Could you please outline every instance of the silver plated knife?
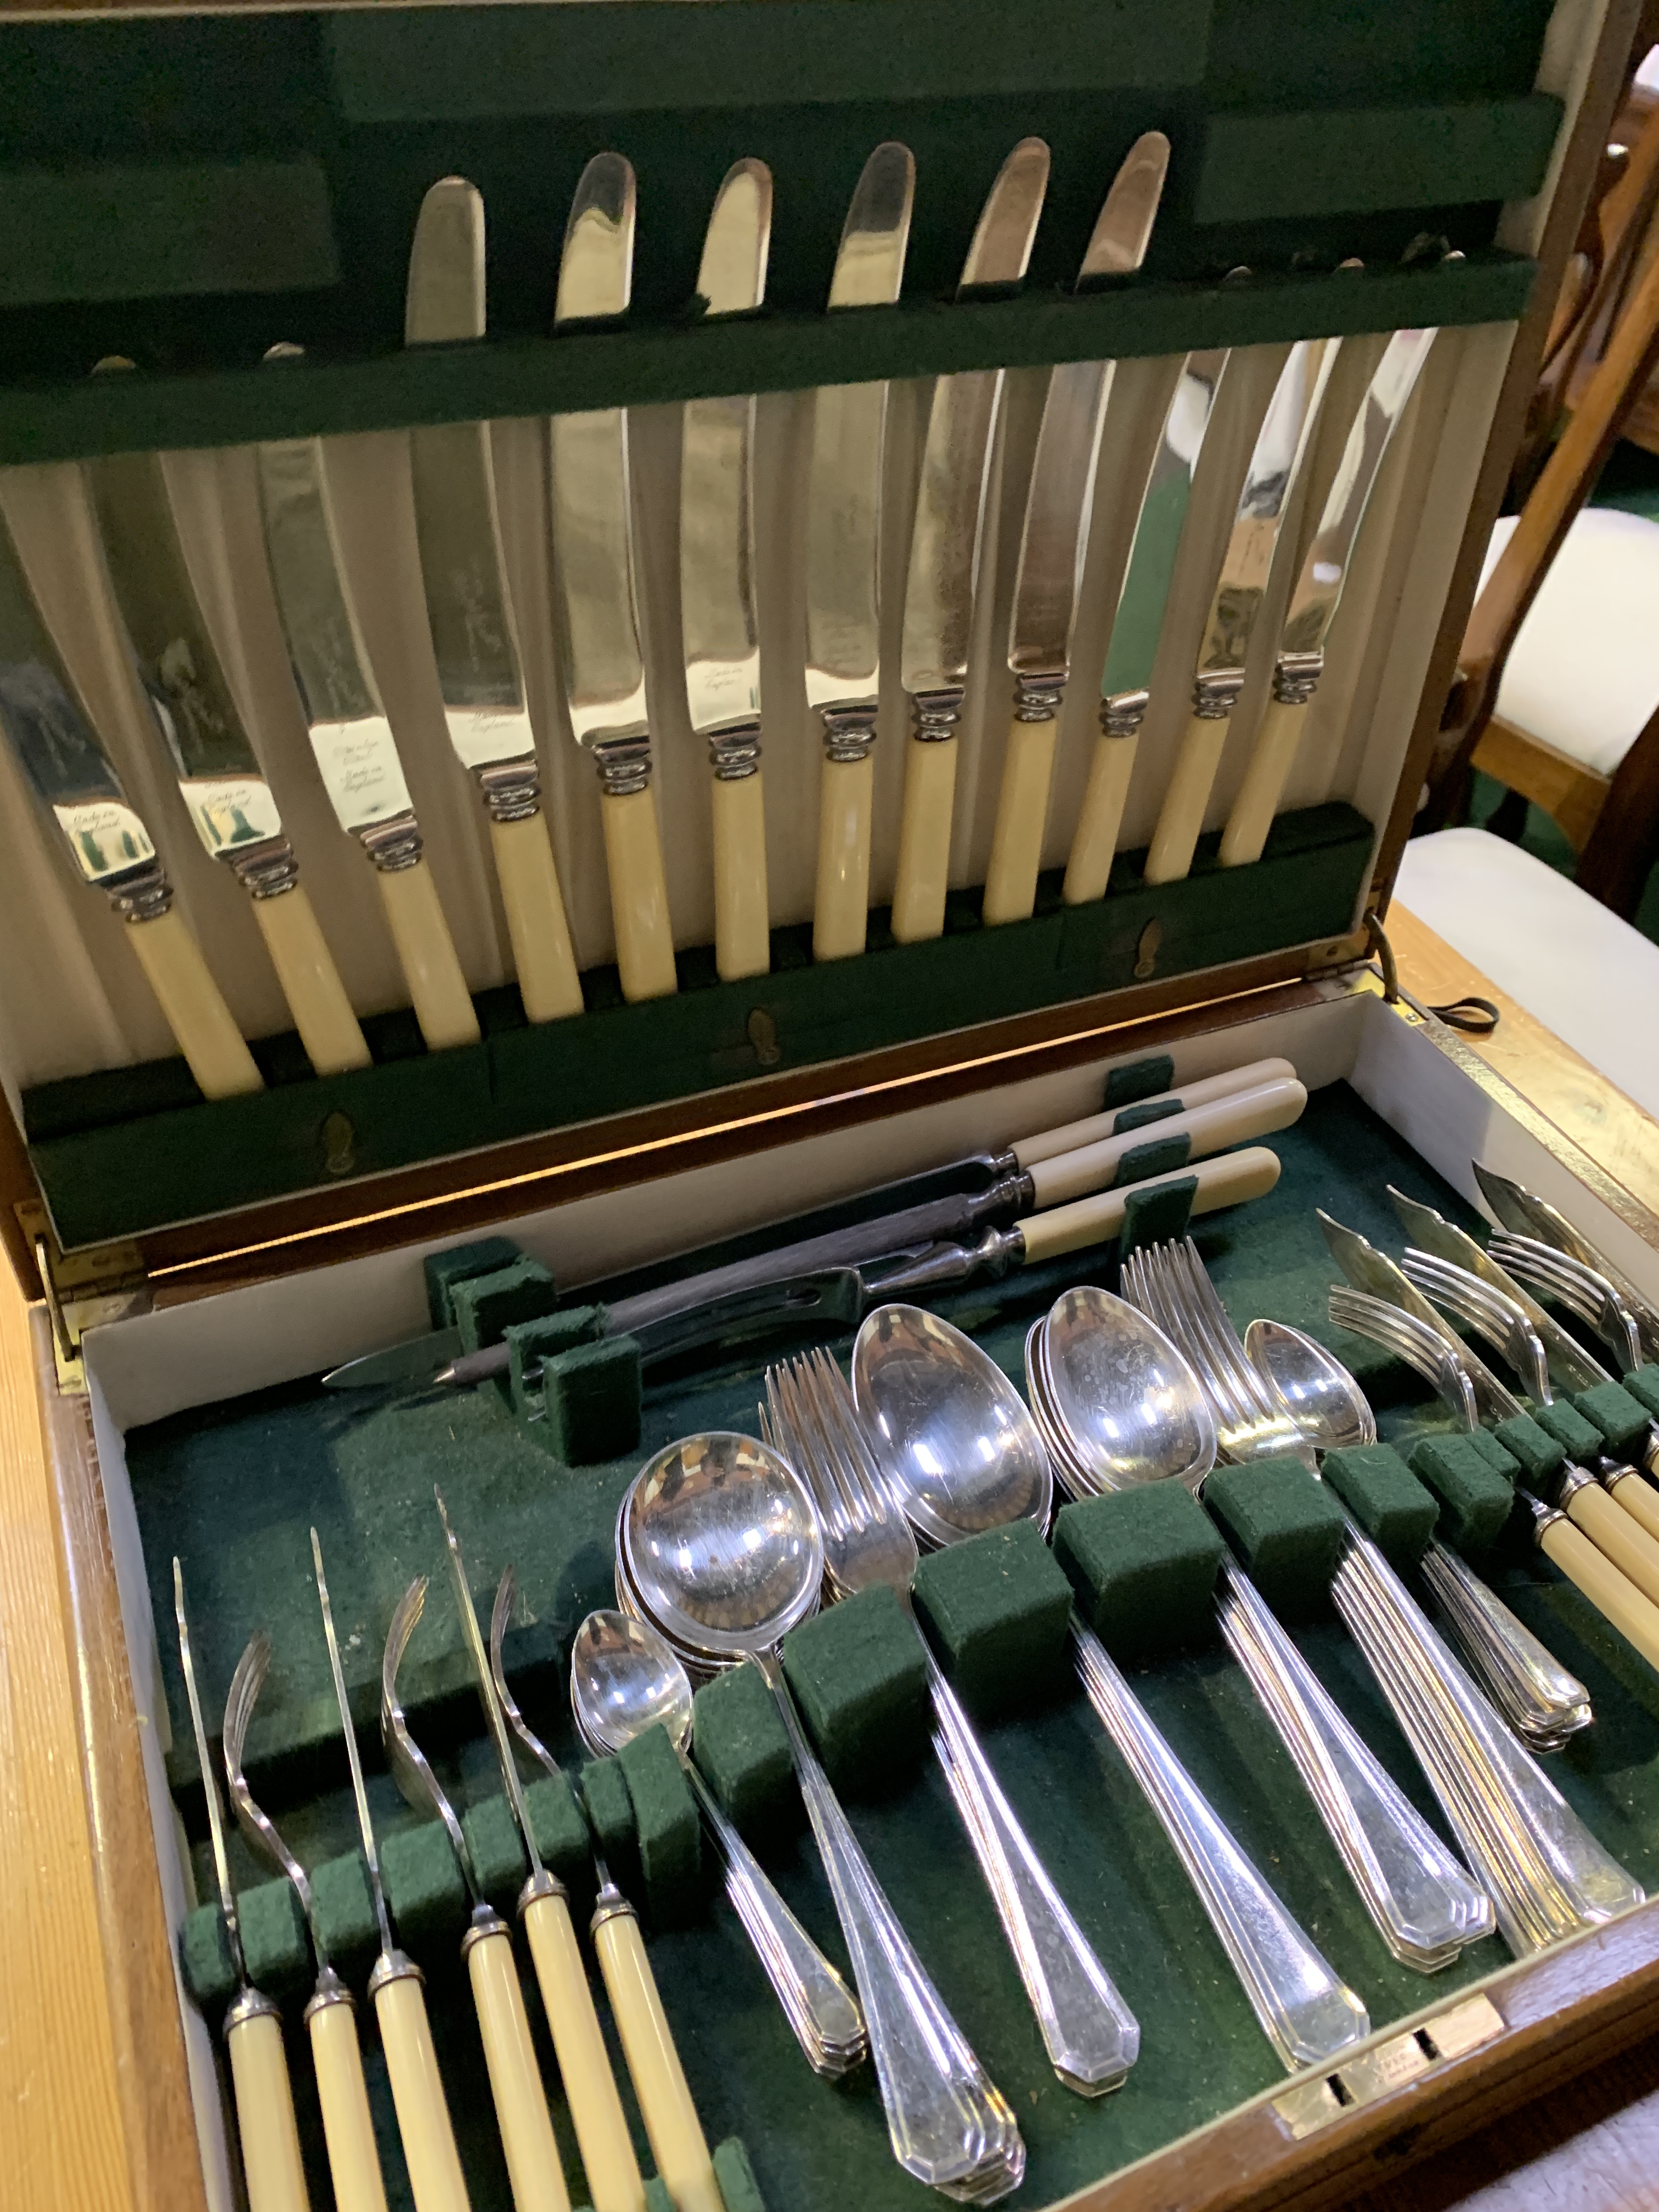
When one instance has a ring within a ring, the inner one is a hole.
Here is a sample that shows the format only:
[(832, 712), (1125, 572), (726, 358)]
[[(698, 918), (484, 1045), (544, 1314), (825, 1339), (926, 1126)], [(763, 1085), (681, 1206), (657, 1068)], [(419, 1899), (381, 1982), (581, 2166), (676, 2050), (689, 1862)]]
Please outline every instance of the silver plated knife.
[[(1008, 665), (1014, 681), (1014, 701), (983, 903), (983, 919), (988, 925), (1028, 917), (1033, 911), (1049, 795), (1058, 716), (1069, 673), (1072, 641), (1088, 537), (1099, 447), (1115, 362), (1097, 361), (1060, 364), (1051, 374), (1030, 477), (1011, 623)], [(1145, 258), (1165, 181), (1170, 150), (1168, 138), (1155, 131), (1138, 138), (1120, 169), (1098, 216), (1076, 284), (1080, 292), (1138, 270)]]
[[(651, 781), (652, 744), (636, 607), (626, 410), (613, 407), (550, 417), (554, 605), (562, 677), (574, 741), (592, 755), (598, 770), (617, 962), (623, 996), (632, 1001), (672, 994), (678, 988), (665, 879)], [(630, 295), (635, 207), (635, 172), (623, 155), (605, 152), (589, 161), (578, 183), (567, 225), (558, 280), (554, 329), (614, 321), (626, 313)]]
[(1300, 744), (1305, 711), (1324, 670), (1324, 645), (1351, 568), (1353, 548), (1386, 455), (1438, 331), (1432, 327), (1401, 330), (1391, 337), (1351, 426), (1339, 467), (1302, 566), (1280, 635), (1270, 702), (1244, 779), (1224, 831), (1219, 854), (1223, 866), (1245, 865), (1260, 858)]
[(1086, 903), (1104, 896), (1115, 851), (1142, 722), (1150, 702), (1150, 684), (1196, 471), (1228, 358), (1228, 349), (1194, 351), (1182, 363), (1141, 491), (1136, 524), (1119, 592), (1102, 679), (1101, 726), (1070, 851), (1062, 896), (1067, 904)]
[(1304, 465), (1340, 341), (1314, 339), (1294, 343), (1279, 377), (1249, 461), (1209, 611), (1194, 683), (1193, 709), (1161, 807), (1144, 874), (1150, 884), (1175, 880), (1188, 874), (1237, 699), (1242, 688), (1254, 628), (1267, 590), (1285, 515)]
[[(878, 382), (822, 388), (815, 394), (805, 536), (805, 692), (823, 725), (824, 761), (821, 787), (813, 950), (817, 961), (862, 953), (866, 935), (874, 744), (879, 689), (879, 553), (887, 383)], [(845, 219), (828, 301), (829, 311), (895, 304), (901, 291), (914, 197), (915, 163), (908, 147), (890, 141), (876, 148), (865, 164)]]
[(113, 597), (125, 624), (138, 675), (193, 826), (209, 854), (225, 862), (246, 890), (306, 1052), (318, 1074), (330, 1074), (370, 1065), (370, 1054), (307, 897), (267, 778), (242, 720), (192, 586), (158, 453), (130, 453), (102, 458), (84, 465)]
[(93, 727), (89, 715), (41, 614), (6, 523), (0, 517), (0, 723), (25, 775), (51, 813), (83, 881), (103, 891), (128, 928), (131, 943), (199, 1088), (210, 1099), (259, 1091), (264, 1082), (190, 931), (174, 906), (174, 890), (145, 824), (132, 806)]
[[(392, 733), (368, 657), (337, 547), (321, 441), (301, 439), (259, 445), (257, 466), (267, 555), (292, 669), (325, 789), (342, 828), (358, 840), (369, 857), (423, 1040), (432, 1050), (478, 1042), (478, 1024), (434, 884)], [(295, 349), (282, 348), (266, 358), (291, 358)]]
[[(411, 474), (424, 595), (447, 728), (457, 758), (476, 781), (489, 817), (492, 848), (525, 1014), (534, 1024), (579, 1013), (584, 1004), (544, 808), (540, 773), (523, 680), (514, 614), (505, 573), (489, 428), (483, 422), (420, 426), (410, 433)], [(405, 342), (410, 347), (481, 340), (486, 326), (485, 219), (482, 194), (465, 179), (450, 176), (434, 184), (422, 200), (411, 249), (406, 291)]]
[[(957, 766), (956, 730), (964, 697), (992, 455), (1006, 374), (998, 368), (939, 378), (932, 398), (912, 538), (904, 609), (902, 679), (913, 708), (891, 921), (893, 934), (901, 944), (937, 938), (943, 931)], [(1023, 281), (1047, 189), (1050, 152), (1042, 139), (1023, 139), (1007, 157), (983, 206), (957, 291), (958, 300), (983, 288), (1009, 288)]]
[[(766, 973), (770, 966), (769, 917), (761, 750), (761, 682), (756, 597), (752, 478), (757, 402), (751, 394), (690, 400), (683, 408), (679, 555), (682, 625), (688, 704), (693, 732), (708, 744), (712, 773), (716, 969), (726, 981)], [(706, 234), (696, 285), (705, 319), (754, 312), (763, 301), (771, 226), (772, 179), (764, 163), (748, 158), (734, 164), (720, 186)]]

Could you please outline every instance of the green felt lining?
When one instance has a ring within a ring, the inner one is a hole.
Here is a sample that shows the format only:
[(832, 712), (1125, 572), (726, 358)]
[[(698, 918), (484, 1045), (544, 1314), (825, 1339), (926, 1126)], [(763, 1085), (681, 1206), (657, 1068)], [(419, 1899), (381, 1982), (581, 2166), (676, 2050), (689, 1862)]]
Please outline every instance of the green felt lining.
[(1495, 1425), (1492, 1438), (1534, 1482), (1549, 1479), (1564, 1463), (1566, 1455), (1563, 1445), (1528, 1413), (1516, 1413)]
[(1434, 1493), (1443, 1508), (1445, 1540), (1471, 1557), (1480, 1557), (1496, 1543), (1509, 1520), (1515, 1502), (1512, 1480), (1495, 1469), (1471, 1437), (1453, 1436), (1424, 1440), (1412, 1451), (1411, 1470)]
[(1185, 1133), (1179, 1136), (1154, 1139), (1128, 1149), (1119, 1161), (1112, 1187), (1128, 1185), (1160, 1176), (1175, 1173), (1187, 1165), (1191, 1153), (1191, 1136)]
[(1606, 1446), (1613, 1452), (1625, 1452), (1646, 1433), (1651, 1418), (1645, 1406), (1617, 1382), (1611, 1380), (1575, 1395), (1572, 1401), (1575, 1409), (1598, 1431)]
[(1196, 1176), (1187, 1176), (1149, 1188), (1132, 1188), (1125, 1200), (1123, 1224), (1119, 1240), (1120, 1261), (1140, 1247), (1176, 1241), (1185, 1236), (1190, 1221), (1192, 1201), (1198, 1189)]
[(449, 1295), (454, 1325), (459, 1328), (464, 1352), (473, 1353), (501, 1342), (509, 1326), (543, 1319), (555, 1310), (558, 1288), (551, 1274), (538, 1261), (520, 1255), (502, 1267), (451, 1281)]
[(1627, 1372), (1624, 1377), (1624, 1387), (1642, 1404), (1651, 1417), (1659, 1419), (1659, 1365), (1650, 1365)]
[(244, 1206), (339, 1180), (337, 1115), (350, 1128), (349, 1173), (365, 1176), (750, 1079), (762, 1072), (749, 1022), (757, 1009), (769, 1018), (777, 1073), (1131, 985), (1146, 921), (1160, 918), (1159, 979), (1346, 932), (1370, 863), (1372, 826), (1348, 805), (1335, 802), (1277, 819), (1262, 860), (1249, 868), (1220, 869), (1212, 834), (1187, 879), (1151, 888), (1139, 880), (1139, 855), (1119, 855), (1109, 895), (1091, 906), (1060, 908), (1055, 877), (1034, 919), (985, 931), (979, 924), (980, 893), (952, 895), (944, 937), (927, 944), (896, 946), (879, 913), (861, 959), (813, 964), (810, 927), (775, 933), (770, 975), (722, 985), (702, 954), (682, 954), (679, 994), (631, 1006), (609, 1001), (614, 970), (589, 971), (590, 1008), (580, 1024), (523, 1025), (515, 991), (495, 994), (482, 1009), (486, 1038), (477, 1046), (398, 1060), (357, 1073), (281, 1083), (252, 1095), (201, 1103), (182, 1060), (35, 1087), (23, 1099), (30, 1156), (64, 1249), (135, 1235), (164, 1224)]
[(696, 1691), (694, 1701), (693, 1758), (725, 1814), (751, 1844), (759, 1848), (798, 1823), (801, 1813), (788, 1738), (775, 1700), (757, 1668), (744, 1666), (721, 1673)]
[(1576, 1462), (1595, 1457), (1601, 1451), (1602, 1440), (1600, 1430), (1567, 1400), (1559, 1400), (1535, 1408), (1535, 1421), (1564, 1447), (1569, 1459)]
[(1377, 1444), (1328, 1451), (1322, 1460), (1322, 1474), (1396, 1569), (1404, 1570), (1417, 1564), (1433, 1534), (1439, 1512), (1436, 1500), (1389, 1444)]
[(623, 1335), (575, 1345), (544, 1358), (541, 1370), (542, 1426), (536, 1431), (538, 1439), (563, 1464), (575, 1468), (610, 1460), (635, 1449), (640, 1438), (642, 1395), (642, 1362), (640, 1345), (631, 1337)]
[(1071, 1583), (1081, 1616), (1121, 1662), (1141, 1663), (1213, 1637), (1213, 1589), (1225, 1551), (1222, 1539), (1196, 1499), (1180, 1484), (1156, 1482), (1064, 1505), (1056, 1521), (1054, 1555)]
[(1347, 1521), (1335, 1497), (1291, 1455), (1281, 1454), (1243, 1466), (1218, 1468), (1206, 1479), (1204, 1505), (1223, 1529), (1263, 1599), (1274, 1612), (1289, 1620), (1306, 1620), (1329, 1608), (1329, 1588), (1341, 1551)]
[(1054, 1692), (1064, 1678), (1072, 1591), (1067, 1578), (1035, 1525), (1023, 1522), (1004, 1529), (992, 1529), (929, 1555), (920, 1562), (913, 1587), (914, 1601), (944, 1672), (970, 1711), (980, 1717), (1002, 1717)]
[(1114, 1121), (1114, 1134), (1138, 1125), (1132, 1115), (1151, 1115), (1165, 1110), (1147, 1103), (1174, 1086), (1175, 1066), (1171, 1054), (1150, 1054), (1109, 1071), (1102, 1104), (1103, 1113), (1122, 1108)]
[(831, 1606), (789, 1632), (782, 1644), (783, 1665), (789, 1688), (832, 1784), (842, 1792), (863, 1794), (885, 1788), (914, 1771), (927, 1747), (929, 1714), (925, 1651), (894, 1590), (883, 1584)]
[(520, 1247), (511, 1238), (497, 1236), (473, 1241), (426, 1255), (423, 1264), (429, 1315), (434, 1331), (455, 1326), (456, 1316), (453, 1296), (453, 1287), (462, 1282), (513, 1265), (523, 1256)]
[(1139, 1104), (1127, 1107), (1116, 1114), (1113, 1121), (1112, 1134), (1121, 1134), (1173, 1116), (1183, 1110), (1178, 1097), (1161, 1100), (1147, 1100)]

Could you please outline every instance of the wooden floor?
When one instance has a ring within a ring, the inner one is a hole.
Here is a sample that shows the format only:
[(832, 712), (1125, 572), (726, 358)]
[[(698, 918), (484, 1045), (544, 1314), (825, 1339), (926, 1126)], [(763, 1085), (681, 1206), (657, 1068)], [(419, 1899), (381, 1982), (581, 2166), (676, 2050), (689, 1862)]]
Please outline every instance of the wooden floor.
[[(0, 2203), (29, 2212), (132, 2212), (115, 2043), (104, 2000), (88, 1805), (76, 1747), (77, 1674), (69, 1636), (55, 1499), (41, 1445), (27, 1310), (8, 1272), (0, 1268)], [(1641, 2046), (1375, 2193), (1350, 2200), (1357, 2212), (1614, 2212), (1616, 2208), (1659, 2208), (1659, 2042)], [(1498, 1033), (1476, 1048), (1631, 1192), (1659, 1212), (1659, 1129), (1520, 1010), (1508, 1003)], [(1501, 995), (1401, 908), (1389, 919), (1404, 984), (1423, 1000), (1441, 1004), (1472, 989), (1501, 1001)], [(122, 1838), (110, 1835), (100, 1847), (118, 1852)]]

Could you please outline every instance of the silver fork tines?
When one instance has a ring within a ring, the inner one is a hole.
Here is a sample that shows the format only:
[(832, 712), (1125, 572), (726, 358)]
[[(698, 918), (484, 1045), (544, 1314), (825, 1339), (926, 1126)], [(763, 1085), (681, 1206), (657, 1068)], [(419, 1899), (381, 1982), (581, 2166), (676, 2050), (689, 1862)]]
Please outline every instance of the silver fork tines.
[(1492, 1257), (1521, 1281), (1565, 1307), (1590, 1325), (1616, 1356), (1622, 1369), (1639, 1368), (1644, 1363), (1642, 1332), (1637, 1317), (1612, 1281), (1591, 1266), (1535, 1239), (1501, 1231), (1493, 1235), (1489, 1246)]
[(1547, 1356), (1540, 1335), (1524, 1310), (1496, 1285), (1443, 1259), (1411, 1247), (1405, 1253), (1402, 1264), (1407, 1278), (1442, 1309), (1472, 1328), (1498, 1351), (1516, 1373), (1528, 1394), (1541, 1405), (1552, 1401), (1552, 1391)]

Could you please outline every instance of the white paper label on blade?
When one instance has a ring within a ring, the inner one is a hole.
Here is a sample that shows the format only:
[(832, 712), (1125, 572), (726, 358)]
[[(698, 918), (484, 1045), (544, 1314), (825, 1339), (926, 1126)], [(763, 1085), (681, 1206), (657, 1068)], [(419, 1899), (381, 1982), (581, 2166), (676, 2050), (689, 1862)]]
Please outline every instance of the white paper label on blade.
[(534, 734), (528, 714), (521, 708), (499, 708), (488, 707), (447, 708), (446, 717), (453, 747), (461, 763), (471, 771), (511, 761), (534, 757)]
[(208, 852), (216, 857), (226, 851), (279, 837), (283, 834), (280, 815), (267, 784), (258, 778), (216, 777), (181, 780), (179, 787), (197, 831)]
[(155, 857), (155, 848), (137, 815), (119, 800), (100, 799), (84, 802), (54, 804), (54, 813), (87, 881), (95, 884), (132, 869)]
[(345, 722), (323, 722), (312, 725), (309, 735), (329, 799), (343, 827), (354, 833), (412, 810), (389, 723), (384, 716), (368, 716)]

